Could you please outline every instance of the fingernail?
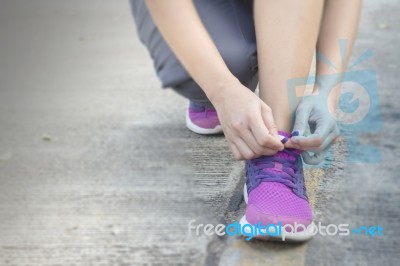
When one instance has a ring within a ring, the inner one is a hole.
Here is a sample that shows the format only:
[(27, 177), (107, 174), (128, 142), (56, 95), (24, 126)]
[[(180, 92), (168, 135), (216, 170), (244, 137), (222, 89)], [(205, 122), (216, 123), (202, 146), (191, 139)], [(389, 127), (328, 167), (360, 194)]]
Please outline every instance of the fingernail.
[(287, 136), (286, 138), (285, 136), (281, 141), (282, 144), (285, 144), (288, 140)]
[(297, 130), (296, 130), (292, 132), (291, 135), (292, 136), (299, 136), (299, 133), (301, 133)]

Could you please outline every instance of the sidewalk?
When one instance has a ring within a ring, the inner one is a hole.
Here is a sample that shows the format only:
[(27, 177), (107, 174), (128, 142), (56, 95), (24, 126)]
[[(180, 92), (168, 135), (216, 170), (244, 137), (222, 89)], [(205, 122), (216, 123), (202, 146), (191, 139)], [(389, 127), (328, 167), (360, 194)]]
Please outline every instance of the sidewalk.
[(365, 1), (361, 28), (354, 54), (354, 59), (367, 49), (373, 49), (374, 57), (365, 62), (365, 68), (372, 68), (378, 73), (383, 129), (379, 135), (367, 134), (359, 140), (363, 143), (373, 143), (382, 152), (382, 164), (346, 164), (344, 157), (346, 146), (343, 142), (335, 148), (333, 166), (328, 169), (308, 169), (306, 175), (309, 194), (317, 220), (326, 223), (348, 223), (355, 226), (379, 224), (385, 228), (383, 237), (316, 237), (306, 244), (294, 245), (254, 241), (249, 242), (234, 237), (188, 236), (188, 222), (194, 219), (198, 223), (226, 223), (240, 219), (244, 208), (242, 196), (243, 163), (234, 161), (222, 136), (202, 137), (188, 131), (183, 123), (186, 101), (168, 90), (162, 91), (145, 48), (137, 40), (127, 1), (90, 0), (86, 1), (20, 0), (0, 2), (0, 265), (251, 265), (329, 265), (333, 264), (362, 265), (370, 264), (399, 265), (396, 229), (400, 227), (398, 205), (400, 194), (396, 173), (399, 168), (399, 144), (395, 141), (399, 131), (397, 103), (400, 93), (398, 89), (399, 27), (400, 4), (393, 0)]

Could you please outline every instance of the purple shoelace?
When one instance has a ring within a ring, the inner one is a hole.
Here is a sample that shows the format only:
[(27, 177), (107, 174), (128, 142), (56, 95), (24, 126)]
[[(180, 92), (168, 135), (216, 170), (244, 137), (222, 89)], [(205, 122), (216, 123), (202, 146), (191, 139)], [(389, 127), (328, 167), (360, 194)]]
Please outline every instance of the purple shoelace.
[(247, 179), (246, 181), (248, 189), (248, 193), (255, 188), (262, 182), (275, 182), (283, 184), (289, 188), (298, 196), (307, 200), (307, 199), (302, 168), (302, 162), (300, 156), (293, 151), (287, 149), (280, 153), (285, 153), (287, 157), (292, 157), (295, 161), (289, 159), (276, 156), (263, 156), (259, 158), (248, 161), (246, 166), (247, 172)]

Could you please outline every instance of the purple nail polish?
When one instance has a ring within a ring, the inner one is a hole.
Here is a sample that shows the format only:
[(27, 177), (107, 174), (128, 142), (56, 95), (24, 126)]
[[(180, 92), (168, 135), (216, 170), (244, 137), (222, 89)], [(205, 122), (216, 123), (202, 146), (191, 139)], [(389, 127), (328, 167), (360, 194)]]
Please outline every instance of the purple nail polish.
[(301, 133), (297, 130), (296, 130), (292, 132), (291, 136), (299, 136), (299, 133)]
[(288, 138), (286, 137), (282, 139), (281, 142), (283, 144), (285, 144), (288, 140)]

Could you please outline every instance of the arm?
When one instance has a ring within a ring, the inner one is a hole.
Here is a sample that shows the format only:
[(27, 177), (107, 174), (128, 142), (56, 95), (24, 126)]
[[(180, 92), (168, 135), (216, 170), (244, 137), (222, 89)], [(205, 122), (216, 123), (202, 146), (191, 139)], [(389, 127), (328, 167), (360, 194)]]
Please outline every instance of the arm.
[(145, 0), (151, 15), (160, 32), (179, 60), (191, 76), (206, 94), (216, 109), (228, 143), (236, 159), (249, 159), (263, 155), (273, 154), (284, 148), (279, 139), (270, 108), (248, 89), (242, 85), (236, 77), (230, 72), (223, 59), (201, 21), (192, 1), (186, 0)]
[[(294, 129), (299, 131), (302, 136), (307, 125), (310, 121), (316, 123), (316, 129), (314, 133), (307, 137), (295, 137), (288, 141), (287, 147), (320, 152), (326, 150), (339, 134), (335, 121), (330, 112), (334, 112), (340, 93), (340, 88), (336, 87), (328, 99), (328, 95), (332, 88), (331, 84), (336, 84), (341, 82), (342, 75), (337, 75), (338, 80), (330, 80), (324, 77), (324, 75), (335, 74), (343, 74), (346, 70), (358, 28), (361, 6), (361, 0), (348, 1), (344, 0), (326, 0), (317, 45), (317, 51), (322, 54), (337, 67), (333, 68), (319, 60), (317, 63), (316, 73), (317, 77), (316, 83), (319, 90), (319, 96), (305, 97), (300, 104), (296, 114), (296, 119)], [(305, 156), (309, 163), (315, 164), (320, 162), (324, 153), (317, 153), (312, 159), (307, 153)], [(346, 53), (343, 61), (341, 54), (339, 44), (340, 39), (346, 40)], [(328, 109), (325, 105), (328, 104)]]
[[(342, 0), (326, 0), (325, 2), (324, 13), (317, 45), (317, 51), (321, 53), (333, 63), (337, 67), (334, 69), (321, 61), (317, 61), (316, 73), (317, 77), (320, 76), (345, 72), (351, 55), (358, 28), (362, 3), (362, 0), (354, 0), (350, 1)], [(340, 94), (340, 88), (338, 88), (333, 91), (332, 97), (328, 99), (329, 110), (333, 113), (336, 108), (338, 98)], [(339, 39), (346, 40), (345, 54), (344, 61), (342, 58), (339, 43)], [(322, 81), (317, 80), (323, 90), (324, 85), (329, 86)]]
[[(359, 21), (362, 1), (358, 0), (347, 1), (345, 0), (325, 0), (324, 14), (322, 20), (317, 46), (317, 50), (326, 56), (337, 68), (334, 70), (322, 62), (317, 62), (317, 75), (331, 74), (337, 72), (343, 72), (346, 70), (356, 35)], [(344, 62), (342, 60), (338, 43), (339, 39), (343, 39), (347, 40), (346, 55)]]
[(232, 75), (200, 19), (192, 1), (186, 0), (145, 0), (152, 17), (160, 32), (181, 63), (196, 82), (204, 91), (211, 101), (216, 95), (216, 91), (224, 87), (239, 83), (239, 81)]

